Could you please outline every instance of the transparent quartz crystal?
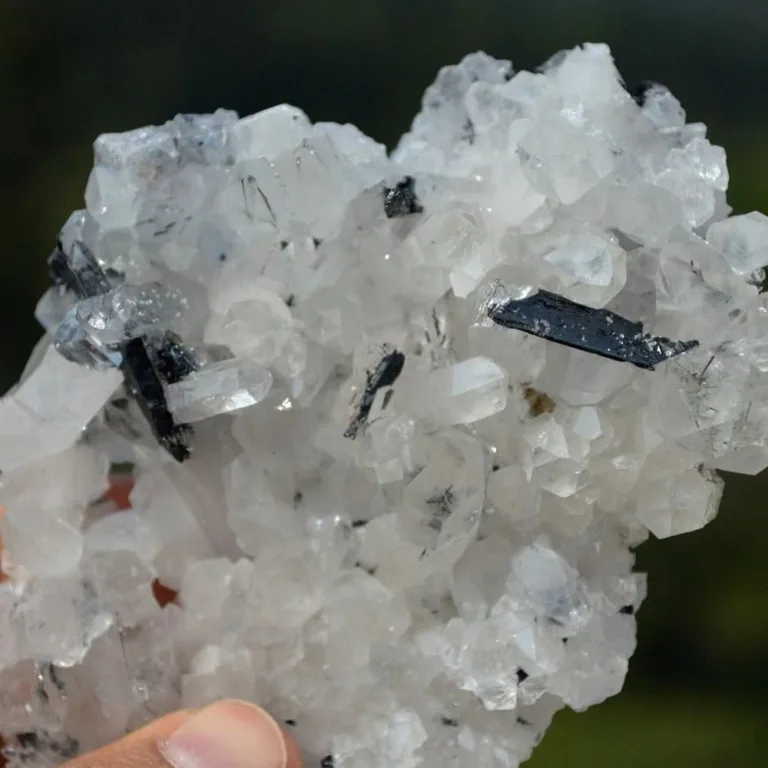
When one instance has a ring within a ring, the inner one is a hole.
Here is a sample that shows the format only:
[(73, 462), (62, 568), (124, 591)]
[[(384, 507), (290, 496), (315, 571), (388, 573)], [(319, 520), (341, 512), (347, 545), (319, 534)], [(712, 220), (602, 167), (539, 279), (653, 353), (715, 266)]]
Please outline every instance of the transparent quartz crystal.
[(443, 369), (433, 371), (415, 385), (412, 393), (409, 407), (414, 415), (442, 426), (471, 423), (489, 417), (505, 408), (507, 393), (507, 378), (505, 372), (489, 358), (473, 358)]
[(170, 384), (167, 388), (167, 394), (169, 410), (178, 421), (185, 423), (198, 421), (219, 414), (233, 412), (256, 405), (266, 397), (272, 385), (273, 378), (269, 370), (246, 358), (234, 358), (209, 365), (195, 372), (178, 383)]
[(192, 312), (190, 298), (181, 291), (160, 283), (151, 283), (140, 286), (125, 285), (104, 294), (82, 300), (71, 307), (57, 328), (54, 337), (54, 344), (61, 355), (74, 362), (90, 364), (103, 368), (121, 365), (119, 345), (123, 342), (149, 332), (158, 326), (182, 332), (186, 330), (184, 322)]

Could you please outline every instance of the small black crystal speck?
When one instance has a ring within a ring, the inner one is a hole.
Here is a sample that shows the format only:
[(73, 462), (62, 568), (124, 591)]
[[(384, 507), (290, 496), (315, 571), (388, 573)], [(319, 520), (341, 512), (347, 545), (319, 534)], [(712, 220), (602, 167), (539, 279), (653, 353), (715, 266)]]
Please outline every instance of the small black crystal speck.
[(519, 715), (516, 719), (517, 724), (521, 725), (522, 726), (529, 726), (531, 725), (530, 721), (529, 721), (524, 718), (520, 716)]
[(458, 727), (458, 720), (445, 716), (441, 716), (441, 722), (443, 726), (450, 727)]
[(415, 190), (415, 179), (411, 176), (406, 176), (393, 187), (385, 187), (383, 191), (384, 193), (384, 208), (387, 218), (396, 218), (423, 212), (423, 207), (418, 200)]
[(16, 740), (22, 749), (38, 749), (40, 745), (40, 740), (36, 732), (32, 731), (22, 732), (16, 734)]
[(355, 567), (359, 568), (367, 572), (370, 576), (374, 576), (377, 570), (377, 566), (369, 566), (365, 564), (360, 561), (355, 561)]
[(335, 762), (332, 755), (326, 755), (321, 761), (320, 768), (335, 768)]
[(474, 125), (471, 119), (468, 118), (462, 127), (461, 136), (461, 140), (465, 141), (471, 145), (474, 143), (476, 136)]
[(431, 497), (426, 499), (426, 503), (431, 509), (432, 515), (428, 523), (428, 527), (433, 530), (440, 532), (445, 522), (451, 514), (453, 510), (453, 506), (456, 500), (453, 491), (453, 486), (449, 486), (446, 490)]
[(65, 683), (61, 679), (58, 674), (57, 668), (54, 664), (50, 663), (46, 665), (46, 670), (51, 681), (55, 686), (59, 692), (64, 693), (66, 689)]

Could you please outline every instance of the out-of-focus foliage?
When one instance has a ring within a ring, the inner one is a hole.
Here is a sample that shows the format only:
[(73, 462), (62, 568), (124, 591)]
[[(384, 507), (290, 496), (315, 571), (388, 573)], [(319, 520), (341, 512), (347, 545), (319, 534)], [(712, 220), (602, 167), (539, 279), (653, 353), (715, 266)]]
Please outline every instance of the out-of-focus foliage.
[[(708, 123), (711, 137), (728, 150), (732, 182), (730, 200), (737, 210), (768, 209), (768, 54), (768, 4), (763, 0), (331, 0), (134, 0), (130, 4), (98, 0), (0, 0), (0, 326), (2, 357), (0, 384), (3, 390), (14, 382), (39, 332), (31, 313), (46, 284), (45, 259), (67, 214), (81, 204), (95, 135), (163, 121), (178, 112), (204, 112), (223, 105), (247, 114), (279, 102), (295, 103), (316, 119), (352, 122), (391, 146), (416, 110), (422, 92), (440, 67), (477, 48), (512, 60), (518, 68), (533, 68), (557, 50), (589, 40), (609, 42), (627, 82), (654, 79), (672, 87), (693, 119)], [(639, 551), (639, 567), (650, 572), (650, 596), (639, 615), (640, 641), (624, 694), (585, 714), (561, 713), (530, 765), (534, 768), (659, 768), (748, 768), (768, 765), (768, 563), (766, 556), (768, 478), (729, 478), (720, 517), (701, 533), (646, 545)]]

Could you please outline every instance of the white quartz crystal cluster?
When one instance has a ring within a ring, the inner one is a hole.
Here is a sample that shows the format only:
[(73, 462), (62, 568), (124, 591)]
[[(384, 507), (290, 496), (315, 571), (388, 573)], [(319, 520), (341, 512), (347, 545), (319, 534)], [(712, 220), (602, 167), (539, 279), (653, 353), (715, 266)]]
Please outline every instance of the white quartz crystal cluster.
[[(392, 154), (352, 126), (312, 122), (298, 109), (282, 105), (243, 119), (225, 110), (97, 139), (85, 207), (68, 219), (49, 263), (53, 282), (36, 311), (46, 331), (18, 385), (0, 401), (0, 467), (4, 582), (0, 587), (0, 728), (12, 766), (49, 766), (101, 745), (167, 711), (231, 696), (257, 701), (284, 722), (306, 754), (308, 768), (512, 768), (527, 759), (559, 708), (585, 709), (620, 691), (635, 644), (635, 611), (645, 596), (645, 576), (633, 573), (633, 549), (650, 534), (663, 537), (699, 529), (715, 515), (723, 488), (716, 469), (755, 474), (768, 464), (768, 302), (759, 287), (768, 258), (768, 218), (758, 213), (728, 218), (726, 157), (662, 85), (625, 88), (604, 45), (587, 45), (557, 56), (533, 74), (479, 53), (441, 70), (411, 128)], [(555, 309), (527, 319), (529, 332), (497, 322), (496, 312), (545, 296)], [(128, 511), (103, 499), (111, 475), (128, 470), (135, 480)], [(602, 319), (592, 337), (577, 321), (559, 321), (558, 304)], [(626, 343), (645, 344), (659, 364), (622, 362)], [(162, 609), (152, 595), (157, 581), (179, 595)], [(618, 323), (634, 323), (643, 333), (611, 332)]]

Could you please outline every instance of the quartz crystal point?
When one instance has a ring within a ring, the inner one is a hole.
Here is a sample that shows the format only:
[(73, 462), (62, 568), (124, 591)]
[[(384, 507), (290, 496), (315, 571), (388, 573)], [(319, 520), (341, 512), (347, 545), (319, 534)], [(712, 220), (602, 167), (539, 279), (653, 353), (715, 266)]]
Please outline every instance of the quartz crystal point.
[(228, 413), (252, 406), (262, 401), (268, 394), (272, 384), (273, 377), (268, 370), (246, 359), (233, 359), (216, 363), (192, 373), (181, 381), (167, 385), (166, 391), (168, 409), (176, 419), (186, 423), (202, 420), (221, 413)]
[[(0, 589), (0, 731), (11, 768), (56, 766), (170, 711), (230, 696), (259, 702), (285, 723), (303, 750), (308, 768), (515, 768), (528, 758), (559, 708), (584, 709), (620, 692), (635, 645), (636, 613), (646, 595), (645, 575), (633, 573), (634, 548), (648, 536), (665, 537), (699, 529), (715, 516), (723, 488), (717, 469), (754, 474), (768, 467), (768, 303), (759, 288), (768, 259), (768, 218), (758, 213), (729, 217), (726, 159), (665, 86), (648, 83), (628, 93), (605, 45), (589, 45), (557, 55), (533, 74), (478, 52), (440, 71), (412, 125), (392, 154), (352, 126), (313, 122), (296, 107), (281, 105), (242, 119), (226, 110), (98, 138), (84, 206), (65, 222), (48, 265), (53, 284), (35, 309), (45, 333), (20, 380), (0, 401), (0, 532), (3, 540)], [(104, 495), (117, 464), (131, 475), (128, 509)]]

